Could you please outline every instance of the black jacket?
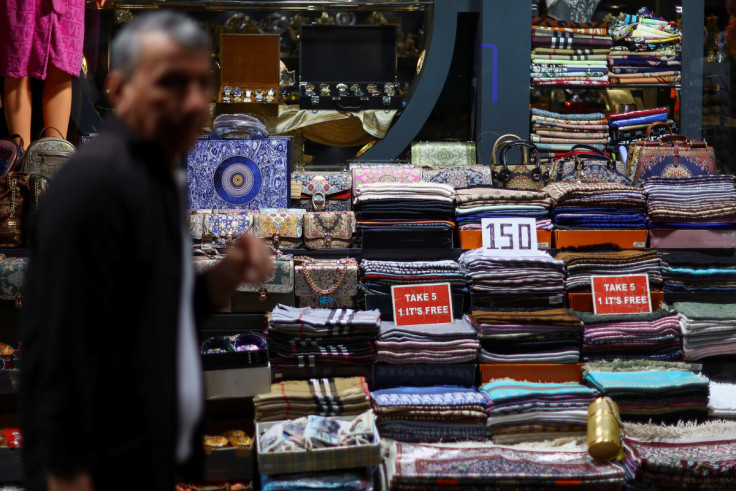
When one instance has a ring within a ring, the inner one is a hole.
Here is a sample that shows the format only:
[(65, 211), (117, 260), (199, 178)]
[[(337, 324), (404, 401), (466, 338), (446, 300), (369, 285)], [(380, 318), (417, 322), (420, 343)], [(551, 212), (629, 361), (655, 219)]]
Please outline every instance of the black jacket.
[[(174, 478), (177, 411), (176, 372), (176, 339), (178, 326), (182, 255), (183, 202), (158, 145), (135, 137), (119, 119), (110, 118), (99, 136), (83, 147), (56, 175), (42, 199), (31, 232), (31, 256), (26, 283), (21, 329), (22, 353), (20, 404), (27, 489), (45, 489), (44, 472), (70, 474), (83, 469), (92, 473), (97, 489), (169, 489)], [(195, 479), (201, 467), (201, 432), (196, 432), (192, 444), (196, 455), (188, 467)], [(194, 311), (199, 315), (209, 307), (201, 278), (197, 280)]]

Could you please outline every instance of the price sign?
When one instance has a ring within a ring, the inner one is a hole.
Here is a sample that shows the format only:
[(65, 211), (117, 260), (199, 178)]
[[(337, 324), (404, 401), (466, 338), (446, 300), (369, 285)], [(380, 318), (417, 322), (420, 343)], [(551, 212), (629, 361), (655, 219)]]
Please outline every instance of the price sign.
[(453, 322), (451, 289), (449, 283), (440, 283), (438, 284), (401, 285), (392, 285), (392, 298), (394, 321), (397, 326), (425, 324), (436, 324)]
[(650, 313), (651, 309), (648, 275), (628, 275), (626, 276), (591, 276), (591, 285), (593, 294), (594, 312), (600, 314)]
[(502, 255), (535, 255), (539, 254), (537, 241), (536, 222), (535, 218), (485, 218), (481, 220), (482, 230), (482, 245), (484, 254), (497, 256)]

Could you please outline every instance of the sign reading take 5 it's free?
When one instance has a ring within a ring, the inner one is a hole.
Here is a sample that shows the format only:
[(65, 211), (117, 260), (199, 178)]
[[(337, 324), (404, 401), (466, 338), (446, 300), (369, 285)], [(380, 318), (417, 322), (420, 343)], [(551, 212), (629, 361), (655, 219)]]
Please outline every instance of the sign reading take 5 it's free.
[(595, 314), (612, 314), (645, 313), (651, 312), (651, 307), (648, 275), (640, 275), (610, 276), (591, 276), (591, 284), (593, 296), (594, 310)]
[(449, 283), (439, 283), (435, 284), (399, 285), (392, 286), (392, 297), (394, 321), (397, 326), (448, 323), (453, 322), (451, 289)]

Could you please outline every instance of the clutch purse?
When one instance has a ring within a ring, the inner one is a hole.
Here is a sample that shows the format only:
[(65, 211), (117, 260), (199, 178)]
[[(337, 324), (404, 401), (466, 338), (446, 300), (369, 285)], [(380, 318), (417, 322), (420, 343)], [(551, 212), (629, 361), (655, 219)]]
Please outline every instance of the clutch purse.
[(352, 185), (351, 175), (347, 172), (294, 172), (291, 178), (292, 205), (313, 212), (350, 210), (350, 201)]
[(287, 249), (300, 247), (302, 243), (303, 230), (302, 223), (304, 210), (289, 209), (277, 211), (263, 210), (255, 216), (253, 228), (254, 232), (257, 236), (263, 238), (271, 247)]
[(347, 258), (332, 260), (320, 260), (304, 257), (297, 257), (295, 265), (295, 296), (299, 307), (311, 306), (317, 308), (353, 308), (357, 293), (358, 264), (354, 258)]
[(354, 189), (363, 184), (387, 182), (391, 182), (408, 183), (422, 181), (422, 169), (416, 167), (400, 165), (399, 166), (355, 167), (351, 169), (352, 177), (352, 187)]
[[(619, 161), (615, 161), (596, 148), (585, 145), (575, 145), (570, 149), (570, 158), (557, 160), (553, 165), (552, 179), (556, 181), (591, 182), (605, 182), (626, 185), (630, 184), (626, 173), (625, 163)], [(581, 148), (591, 152), (574, 155), (575, 150)]]
[(427, 182), (447, 184), (456, 189), (478, 186), (488, 186), (492, 184), (491, 169), (487, 166), (472, 165), (474, 166), (459, 167), (425, 168), (422, 170), (423, 176), (423, 180)]
[[(500, 164), (492, 169), (493, 185), (500, 188), (526, 190), (540, 190), (549, 183), (549, 165), (541, 166), (538, 149), (533, 143), (522, 140), (515, 140), (503, 144), (500, 156)], [(517, 164), (509, 164), (508, 159), (508, 152), (513, 148), (520, 148), (522, 152), (522, 162)]]
[(716, 169), (714, 149), (704, 141), (694, 141), (684, 136), (678, 135), (663, 136), (659, 141), (646, 141), (639, 152), (638, 161), (633, 184), (638, 185), (650, 177), (684, 178), (714, 174)]
[(217, 210), (213, 210), (213, 212), (203, 216), (203, 240), (212, 241), (212, 245), (219, 248), (226, 247), (233, 244), (240, 236), (250, 231), (253, 225), (255, 213), (248, 210), (231, 210), (227, 211)]
[(470, 141), (466, 142), (413, 142), (411, 146), (411, 160), (413, 165), (418, 166), (441, 167), (446, 167), (469, 166), (476, 165), (476, 149), (475, 142)]
[(306, 248), (315, 249), (348, 248), (352, 243), (356, 225), (356, 220), (354, 212), (350, 211), (335, 211), (333, 212), (321, 212), (315, 213), (309, 212), (304, 215), (303, 223), (304, 243)]

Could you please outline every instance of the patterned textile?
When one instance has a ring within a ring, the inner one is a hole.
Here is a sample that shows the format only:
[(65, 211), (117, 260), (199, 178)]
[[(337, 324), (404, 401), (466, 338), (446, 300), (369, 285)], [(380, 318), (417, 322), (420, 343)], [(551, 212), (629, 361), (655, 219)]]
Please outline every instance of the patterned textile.
[(694, 252), (671, 252), (661, 254), (662, 268), (661, 267), (664, 284), (663, 288), (664, 292), (704, 292), (731, 291), (736, 285), (736, 258), (730, 255), (709, 254)]
[(380, 314), (379, 310), (363, 311), (355, 311), (351, 309), (323, 309), (307, 307), (299, 308), (278, 304), (271, 313), (269, 320), (269, 329), (274, 331), (301, 336), (306, 335), (314, 336), (345, 335), (360, 333), (367, 334), (377, 334), (380, 326)]
[(455, 319), (453, 323), (406, 326), (397, 326), (392, 322), (382, 322), (380, 332), (376, 344), (376, 362), (380, 362), (392, 364), (431, 364), (465, 363), (475, 361), (479, 345), (476, 332), (467, 319)]
[(736, 353), (736, 304), (715, 304), (688, 302), (675, 302), (672, 307), (679, 313), (680, 326), (682, 330), (684, 359), (689, 360), (696, 360), (709, 357), (723, 355), (730, 355)]
[(459, 261), (469, 281), (471, 291), (476, 293), (491, 292), (512, 292), (516, 293), (527, 292), (562, 292), (564, 283), (563, 262), (555, 260), (543, 251), (533, 256), (484, 256), (482, 249), (475, 249), (462, 254)]
[(634, 250), (594, 253), (582, 252), (562, 252), (557, 254), (555, 258), (563, 261), (567, 270), (566, 287), (567, 291), (590, 291), (590, 276), (595, 275), (612, 275), (647, 274), (651, 291), (662, 287), (662, 278), (660, 270), (660, 261), (656, 250), (638, 251)]
[(736, 188), (734, 188), (734, 175), (708, 175), (685, 178), (649, 178), (644, 184), (644, 189), (648, 199), (648, 219), (651, 228), (660, 228), (666, 223), (671, 222), (687, 224), (701, 228), (710, 228), (705, 219), (722, 224), (729, 224), (736, 223)]

